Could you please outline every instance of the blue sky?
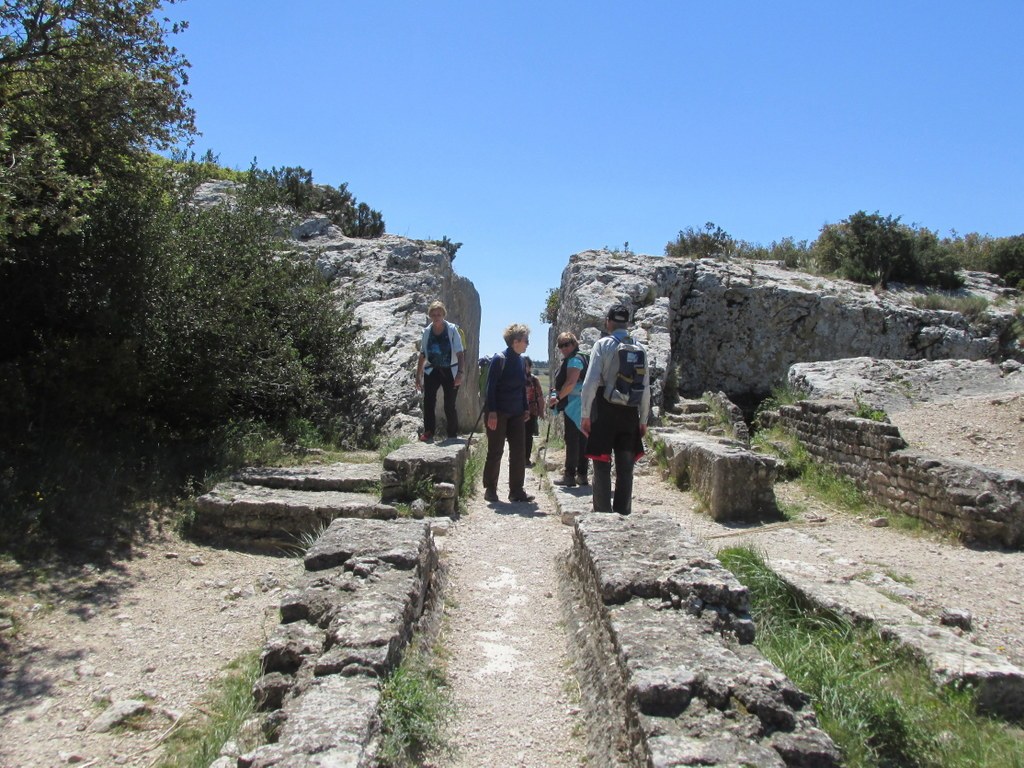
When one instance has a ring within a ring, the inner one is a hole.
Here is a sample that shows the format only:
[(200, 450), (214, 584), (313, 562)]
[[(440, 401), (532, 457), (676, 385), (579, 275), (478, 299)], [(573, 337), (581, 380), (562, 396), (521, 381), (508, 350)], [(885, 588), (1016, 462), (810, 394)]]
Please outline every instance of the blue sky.
[(659, 256), (681, 229), (712, 221), (736, 238), (766, 244), (787, 236), (813, 240), (822, 226), (864, 209), (949, 234), (951, 230), (1006, 236), (1024, 231), (1024, 0), (803, 2), (659, 0), (629, 3), (619, 1), (413, 2), (382, 0), (189, 0), (168, 9), (191, 26), (173, 42), (192, 64), (189, 86), (200, 132), (195, 150), (212, 149), (229, 168), (301, 166), (312, 171), (316, 182), (335, 186), (345, 181), (358, 199), (383, 213), (390, 234), (463, 242), (453, 266), (476, 285), (482, 304), (481, 351), (498, 350), (505, 325), (524, 321), (534, 330), (535, 355), (545, 348), (540, 312), (572, 253), (607, 245)]

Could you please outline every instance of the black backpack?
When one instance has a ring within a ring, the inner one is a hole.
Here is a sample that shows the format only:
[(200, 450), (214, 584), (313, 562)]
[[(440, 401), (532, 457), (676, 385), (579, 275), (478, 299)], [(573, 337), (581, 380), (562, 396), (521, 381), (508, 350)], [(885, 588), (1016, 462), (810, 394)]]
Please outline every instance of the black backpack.
[(605, 399), (611, 404), (639, 408), (644, 394), (647, 369), (647, 352), (629, 335), (620, 341), (616, 338), (615, 362), (610, 372), (610, 379), (605, 386)]

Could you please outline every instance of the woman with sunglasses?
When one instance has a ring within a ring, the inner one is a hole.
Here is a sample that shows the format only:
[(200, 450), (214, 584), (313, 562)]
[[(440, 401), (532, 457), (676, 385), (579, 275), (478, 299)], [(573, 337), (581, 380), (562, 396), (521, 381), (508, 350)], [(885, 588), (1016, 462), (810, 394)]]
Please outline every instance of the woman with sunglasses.
[(580, 428), (582, 418), (581, 407), (582, 386), (589, 360), (585, 353), (580, 352), (578, 341), (572, 332), (562, 332), (557, 338), (556, 344), (563, 358), (555, 379), (555, 388), (550, 392), (549, 407), (563, 412), (565, 443), (565, 460), (563, 476), (553, 481), (555, 485), (570, 487), (588, 485), (589, 462), (585, 454), (586, 438)]

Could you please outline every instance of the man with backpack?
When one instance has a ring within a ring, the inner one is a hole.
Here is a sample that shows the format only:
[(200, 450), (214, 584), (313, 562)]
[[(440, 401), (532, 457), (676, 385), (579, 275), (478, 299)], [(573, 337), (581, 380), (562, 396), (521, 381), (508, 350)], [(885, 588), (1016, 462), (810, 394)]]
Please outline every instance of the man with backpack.
[(555, 485), (571, 487), (588, 485), (588, 460), (585, 454), (586, 438), (580, 429), (582, 421), (581, 396), (583, 383), (589, 362), (588, 356), (580, 350), (577, 338), (570, 331), (558, 334), (556, 345), (563, 359), (555, 378), (548, 405), (553, 411), (562, 411), (564, 420), (565, 458), (563, 477), (553, 480)]
[[(586, 454), (593, 462), (593, 508), (595, 512), (616, 512), (622, 515), (630, 514), (634, 462), (644, 454), (642, 437), (646, 435), (650, 406), (650, 385), (646, 350), (633, 339), (626, 328), (630, 315), (627, 307), (617, 303), (609, 309), (606, 318), (607, 335), (594, 344), (582, 392), (582, 432), (588, 437)], [(611, 481), (611, 462), (614, 458), (616, 476), (613, 501)]]
[(464, 344), (461, 332), (457, 325), (446, 320), (446, 306), (440, 301), (434, 301), (428, 307), (427, 314), (431, 322), (424, 328), (421, 340), (416, 376), (416, 388), (424, 392), (424, 430), (420, 437), (421, 441), (427, 442), (432, 440), (435, 429), (436, 415), (436, 400), (438, 389), (443, 389), (445, 415), (448, 438), (458, 437), (458, 425), (456, 405), (456, 398), (465, 366)]

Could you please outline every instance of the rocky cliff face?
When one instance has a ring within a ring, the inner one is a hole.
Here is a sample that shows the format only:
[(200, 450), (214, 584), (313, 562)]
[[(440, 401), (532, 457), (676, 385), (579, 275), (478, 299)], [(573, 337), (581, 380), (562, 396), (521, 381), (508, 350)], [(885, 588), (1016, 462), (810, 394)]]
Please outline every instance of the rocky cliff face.
[[(791, 271), (771, 262), (699, 260), (695, 261), (588, 250), (572, 256), (561, 277), (559, 310), (549, 343), (550, 359), (557, 360), (552, 340), (557, 333), (569, 329), (584, 339), (584, 349), (600, 335), (607, 306), (619, 301), (636, 310), (636, 337), (650, 346), (656, 395), (662, 391), (669, 402), (675, 395), (694, 396), (719, 389), (738, 401), (760, 399), (785, 380), (789, 367), (795, 363), (858, 357), (910, 360), (967, 359), (997, 359), (1018, 352), (1011, 340), (1012, 307), (991, 309), (983, 321), (972, 323), (958, 312), (920, 309), (912, 305), (910, 292), (876, 291), (862, 285)], [(1001, 289), (981, 275), (971, 274), (969, 290), (993, 297), (1017, 293)]]
[[(367, 341), (380, 340), (383, 346), (372, 373), (372, 383), (364, 416), (384, 435), (413, 434), (422, 427), (422, 398), (415, 388), (415, 374), (422, 330), (429, 321), (425, 313), (429, 303), (437, 298), (446, 304), (449, 320), (460, 325), (465, 332), (467, 345), (466, 360), (470, 373), (457, 398), (460, 428), (464, 431), (471, 429), (479, 413), (480, 401), (474, 373), (479, 352), (479, 333), (481, 314), (479, 295), (471, 282), (455, 273), (447, 253), (436, 244), (389, 235), (371, 240), (348, 238), (326, 221), (295, 243), (297, 248), (311, 252), (321, 272), (334, 284), (339, 295), (350, 296), (355, 302), (357, 316), (363, 324)], [(443, 424), (442, 396), (438, 395), (438, 425)], [(311, 221), (298, 226), (309, 232)]]
[[(379, 340), (382, 350), (375, 360), (365, 409), (357, 417), (384, 436), (397, 435), (414, 436), (422, 427), (422, 396), (415, 389), (415, 374), (422, 330), (429, 321), (425, 313), (428, 304), (437, 298), (446, 304), (449, 320), (463, 327), (467, 344), (466, 358), (470, 374), (458, 397), (458, 416), (462, 432), (471, 429), (479, 416), (480, 398), (474, 373), (478, 359), (481, 312), (479, 296), (472, 283), (454, 272), (450, 258), (438, 244), (388, 235), (377, 239), (357, 239), (344, 236), (325, 216), (312, 215), (295, 221), (290, 231), (285, 234), (296, 255), (313, 259), (326, 278), (331, 281), (340, 300), (352, 298), (368, 344)], [(229, 204), (237, 185), (226, 180), (202, 184), (195, 198), (198, 205)], [(440, 394), (438, 398), (438, 427), (445, 422)]]

